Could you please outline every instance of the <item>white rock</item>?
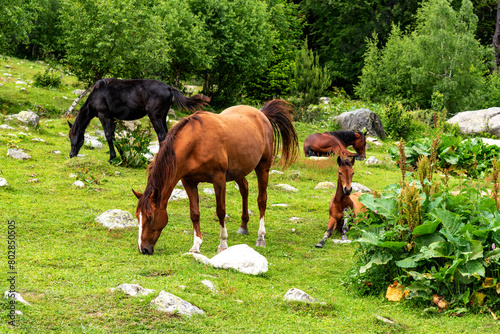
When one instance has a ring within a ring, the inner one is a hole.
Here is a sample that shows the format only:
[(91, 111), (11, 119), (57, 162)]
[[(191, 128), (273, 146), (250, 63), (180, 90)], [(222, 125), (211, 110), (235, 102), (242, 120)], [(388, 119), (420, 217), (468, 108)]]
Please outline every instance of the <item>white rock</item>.
[(75, 181), (72, 185), (80, 188), (84, 187), (84, 183), (82, 181), (78, 180), (79, 181)]
[(313, 188), (316, 189), (334, 189), (336, 188), (336, 184), (332, 182), (328, 182), (326, 181), (324, 182), (320, 182)]
[(15, 300), (25, 305), (30, 305), (30, 303), (25, 300), (24, 299), (21, 295), (20, 293), (16, 292), (5, 291), (4, 296), (5, 300), (6, 299), (12, 298), (12, 295), (15, 295), (13, 296)]
[(160, 147), (158, 142), (151, 142), (149, 146), (148, 145), (148, 150), (153, 154), (157, 154), (159, 150)]
[(38, 126), (40, 118), (37, 114), (31, 111), (22, 111), (18, 114), (17, 115), (17, 119), (22, 122), (25, 123), (34, 128)]
[(85, 139), (84, 145), (88, 148), (95, 149), (99, 149), (103, 148), (103, 144), (98, 140), (93, 138), (91, 139)]
[(355, 192), (370, 193), (371, 191), (370, 189), (363, 185), (358, 183), (353, 182), (351, 185), (352, 185), (352, 191)]
[(1, 126), (0, 124), (0, 129), (15, 130), (14, 128), (6, 124), (2, 124)]
[(77, 176), (77, 175), (72, 173), (68, 176), (71, 178), (76, 178)]
[(32, 140), (36, 142), (44, 142), (46, 141), (40, 138), (33, 138)]
[(320, 103), (325, 104), (330, 104), (331, 100), (330, 98), (326, 97), (320, 97), (319, 99)]
[(302, 220), (302, 218), (296, 217), (292, 217), (288, 219), (291, 221), (295, 221), (294, 222)]
[(104, 137), (105, 135), (104, 131), (100, 130), (96, 130), (95, 133), (96, 136), (99, 137)]
[(268, 271), (268, 264), (267, 259), (252, 248), (245, 244), (241, 244), (239, 245), (231, 246), (224, 251), (218, 254), (211, 259), (210, 259), (203, 255), (194, 253), (190, 253), (193, 257), (202, 262), (217, 268), (228, 269), (234, 269), (245, 274), (258, 275)]
[(203, 191), (205, 194), (211, 195), (215, 195), (215, 190), (211, 188), (204, 188)]
[(78, 96), (84, 93), (85, 91), (86, 90), (77, 89), (72, 92), (74, 95), (78, 95)]
[(7, 187), (9, 186), (7, 180), (3, 178), (0, 178), (0, 187)]
[(188, 196), (185, 190), (179, 189), (174, 189), (169, 199), (169, 201), (173, 200), (188, 199)]
[(57, 155), (61, 154), (61, 151), (57, 150), (50, 152)]
[(138, 227), (138, 220), (129, 213), (129, 212), (117, 209), (112, 209), (106, 211), (96, 218), (94, 219), (105, 227), (112, 229), (117, 228)]
[(69, 135), (61, 132), (60, 132), (57, 134), (62, 137), (66, 137)]
[(285, 191), (297, 192), (298, 190), (298, 189), (290, 185), (286, 184), (277, 184), (276, 186), (280, 188)]
[(16, 81), (15, 84), (20, 85), (27, 85), (27, 83), (23, 81)]
[(271, 170), (269, 174), (283, 174), (285, 173), (277, 170)]
[(477, 138), (481, 140), (486, 144), (488, 145), (492, 145), (499, 146), (500, 148), (500, 141), (499, 139), (483, 138)]
[(318, 161), (321, 160), (327, 160), (332, 158), (330, 157), (321, 157), (311, 156), (307, 158), (310, 160)]
[(270, 206), (277, 207), (288, 207), (288, 204), (280, 203), (278, 204), (273, 204)]
[(366, 141), (373, 144), (377, 146), (381, 146), (382, 144), (378, 139), (373, 137), (367, 136)]
[(464, 133), (473, 133), (488, 132), (499, 137), (500, 133), (500, 107), (492, 107), (492, 108), (480, 110), (459, 112), (454, 116), (447, 121), (447, 123), (452, 124), (458, 124), (460, 130)]
[(199, 308), (186, 301), (185, 301), (178, 297), (162, 290), (157, 298), (156, 298), (150, 303), (155, 309), (171, 314), (179, 314), (183, 315), (190, 316), (194, 314), (204, 314), (205, 312)]
[(148, 161), (152, 161), (154, 160), (154, 156), (150, 153), (144, 153), (142, 154)]
[(373, 156), (370, 157), (366, 160), (364, 164), (367, 165), (374, 165), (381, 164), (381, 161)]
[(21, 159), (26, 160), (31, 158), (31, 156), (25, 153), (24, 153), (22, 149), (8, 149), (7, 154), (7, 156), (9, 156), (15, 159)]
[(15, 310), (15, 314), (18, 315), (24, 315), (21, 311), (17, 310)]
[(213, 283), (209, 280), (203, 280), (201, 283), (204, 285), (211, 291), (217, 292), (217, 291)]
[(147, 295), (154, 292), (154, 290), (150, 289), (146, 289), (136, 284), (121, 284), (115, 289), (122, 291), (127, 294), (131, 296), (144, 295), (142, 296)]
[(284, 297), (284, 300), (291, 301), (297, 301), (311, 303), (318, 302), (318, 300), (314, 298), (313, 298), (305, 292), (299, 289), (293, 288), (289, 290), (288, 290)]

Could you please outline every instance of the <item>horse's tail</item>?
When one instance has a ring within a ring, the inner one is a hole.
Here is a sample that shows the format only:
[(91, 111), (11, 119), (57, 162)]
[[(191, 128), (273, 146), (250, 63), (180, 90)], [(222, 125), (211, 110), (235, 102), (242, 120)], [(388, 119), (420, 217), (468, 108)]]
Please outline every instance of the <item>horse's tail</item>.
[(284, 167), (293, 162), (297, 158), (298, 144), (298, 139), (297, 134), (293, 125), (293, 106), (287, 102), (279, 99), (275, 99), (265, 103), (261, 110), (269, 120), (273, 127), (274, 137), (274, 156), (276, 156), (278, 152), (279, 146), (282, 146), (281, 150), (282, 158), (282, 163)]
[(176, 103), (177, 107), (193, 112), (198, 110), (202, 108), (210, 102), (210, 98), (206, 96), (201, 94), (197, 94), (191, 97), (187, 97), (182, 94), (179, 90), (174, 87), (170, 87), (170, 91), (173, 96), (173, 101)]

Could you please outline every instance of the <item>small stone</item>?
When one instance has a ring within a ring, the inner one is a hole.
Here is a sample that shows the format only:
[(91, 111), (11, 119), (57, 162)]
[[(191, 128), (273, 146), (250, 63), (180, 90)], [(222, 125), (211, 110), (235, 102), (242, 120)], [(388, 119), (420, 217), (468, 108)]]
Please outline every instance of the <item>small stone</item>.
[(76, 178), (77, 176), (77, 175), (72, 173), (68, 176), (71, 178)]
[(40, 117), (35, 113), (31, 111), (22, 111), (17, 115), (17, 119), (22, 122), (27, 124), (33, 128), (36, 128), (39, 124)]
[(39, 179), (34, 178), (36, 179), (31, 179), (26, 182), (28, 183), (40, 183)]
[(270, 206), (277, 207), (288, 207), (288, 204), (284, 204), (280, 203), (281, 204), (273, 204)]
[(213, 283), (209, 280), (203, 280), (202, 283), (204, 285), (211, 291), (217, 292), (217, 291)]
[(138, 220), (129, 213), (129, 212), (117, 209), (112, 209), (106, 211), (96, 218), (94, 220), (101, 224), (105, 227), (112, 229), (119, 228), (138, 227)]
[(22, 159), (24, 160), (31, 159), (31, 156), (25, 153), (24, 153), (22, 149), (9, 149), (7, 152), (7, 156), (9, 156), (15, 159)]
[(0, 178), (0, 187), (7, 187), (9, 186), (7, 180), (3, 178)]
[(371, 191), (370, 189), (363, 185), (358, 183), (353, 182), (351, 185), (352, 187), (352, 191), (355, 192), (370, 193)]
[(162, 290), (157, 298), (156, 298), (150, 303), (155, 309), (171, 314), (177, 314), (189, 316), (196, 314), (204, 314), (205, 312), (199, 308), (184, 300), (172, 294)]
[(334, 189), (336, 188), (336, 184), (332, 182), (328, 182), (326, 181), (324, 182), (320, 182), (313, 188), (316, 189)]
[(20, 293), (16, 292), (5, 291), (4, 296), (5, 299), (13, 299), (25, 305), (30, 305), (30, 303), (25, 300), (24, 299), (21, 295)]
[(188, 199), (188, 196), (185, 190), (179, 189), (174, 189), (169, 199), (169, 201), (173, 200)]
[(289, 219), (289, 220), (294, 222), (302, 220), (302, 218), (296, 217), (292, 217), (290, 218)]
[(300, 289), (293, 288), (289, 290), (288, 291), (284, 296), (284, 300), (293, 301), (298, 301), (302, 302), (313, 303), (318, 302), (318, 300), (312, 297)]
[(294, 228), (292, 228), (292, 232), (296, 232), (296, 229)]
[(206, 194), (211, 195), (215, 195), (215, 190), (211, 188), (204, 188), (203, 192)]
[(75, 181), (72, 185), (80, 188), (84, 187), (84, 183), (82, 181), (78, 180), (79, 181)]
[(381, 164), (381, 161), (373, 156), (369, 157), (365, 162), (365, 165), (376, 165)]
[(121, 291), (133, 297), (139, 295), (140, 295), (144, 296), (154, 292), (154, 290), (150, 289), (146, 289), (136, 284), (121, 284), (115, 289)]
[(61, 132), (60, 132), (57, 134), (62, 137), (66, 137), (69, 135)]
[(27, 83), (23, 81), (16, 81), (15, 84), (18, 85), (27, 85)]
[(0, 124), (0, 129), (15, 130), (14, 128), (6, 124), (2, 124), (1, 126)]
[(99, 149), (103, 148), (103, 144), (100, 141), (96, 139), (91, 139), (87, 140), (87, 138), (84, 143), (87, 148), (95, 149)]
[(277, 170), (272, 170), (268, 173), (272, 175), (273, 174), (283, 174), (285, 173)]
[(46, 141), (40, 138), (33, 138), (32, 140), (35, 142), (44, 142)]
[(114, 174), (116, 176), (120, 176), (121, 174), (121, 172), (117, 171), (115, 171)]
[(298, 189), (290, 185), (286, 184), (277, 184), (276, 186), (280, 188), (285, 191), (296, 192), (298, 191)]

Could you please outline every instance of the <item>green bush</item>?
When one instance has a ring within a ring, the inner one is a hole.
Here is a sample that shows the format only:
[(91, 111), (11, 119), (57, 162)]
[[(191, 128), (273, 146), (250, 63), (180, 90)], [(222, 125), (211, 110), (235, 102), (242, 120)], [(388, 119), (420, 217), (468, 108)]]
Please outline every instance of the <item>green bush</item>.
[(42, 73), (38, 73), (33, 76), (35, 86), (42, 87), (50, 87), (57, 88), (61, 86), (61, 77), (59, 73), (54, 70), (50, 68), (48, 68)]
[(116, 128), (116, 133), (120, 134), (118, 139), (115, 139), (114, 144), (120, 156), (115, 157), (111, 162), (117, 165), (134, 168), (145, 168), (150, 163), (145, 154), (151, 154), (148, 149), (149, 144), (153, 138), (152, 131), (148, 128), (142, 128), (140, 125), (131, 131), (124, 127), (123, 123), (119, 122)]
[[(406, 298), (418, 301), (431, 300), (435, 294), (444, 298), (451, 307), (451, 312), (463, 312), (472, 307), (489, 307), (495, 311), (500, 309), (500, 213), (493, 198), (481, 198), (480, 190), (475, 188), (466, 189), (459, 195), (455, 196), (446, 191), (429, 196), (422, 192), (418, 181), (414, 181), (416, 186), (405, 185), (403, 190), (400, 185), (393, 185), (390, 192), (378, 198), (368, 194), (361, 195), (360, 200), (366, 207), (366, 213), (352, 225), (350, 233), (358, 238), (354, 241), (359, 246), (355, 263), (348, 273), (350, 284), (357, 290), (364, 294), (379, 294), (385, 291), (395, 280), (403, 285), (408, 294)], [(412, 196), (404, 195), (404, 191)]]
[(406, 139), (410, 133), (412, 122), (412, 117), (399, 101), (395, 103), (389, 103), (384, 109), (384, 129), (389, 136), (394, 139), (398, 140), (402, 138)]

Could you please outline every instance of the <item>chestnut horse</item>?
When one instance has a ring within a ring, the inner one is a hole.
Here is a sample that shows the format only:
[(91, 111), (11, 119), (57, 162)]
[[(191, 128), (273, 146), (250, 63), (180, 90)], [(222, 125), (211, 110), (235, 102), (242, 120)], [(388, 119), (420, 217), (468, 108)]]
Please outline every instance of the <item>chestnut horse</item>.
[(296, 157), (298, 145), (297, 135), (293, 126), (292, 105), (282, 100), (273, 100), (266, 103), (261, 110), (245, 105), (231, 107), (218, 114), (202, 111), (196, 113), (182, 120), (171, 129), (150, 167), (147, 185), (143, 194), (133, 191), (138, 199), (136, 214), (139, 221), (138, 250), (143, 254), (153, 255), (155, 245), (163, 229), (168, 224), (167, 204), (170, 196), (178, 180), (182, 181), (190, 202), (190, 215), (194, 231), (194, 242), (190, 252), (199, 253), (202, 242), (198, 190), (197, 185), (201, 182), (213, 183), (216, 197), (216, 211), (220, 224), (220, 237), (219, 252), (226, 249), (228, 236), (224, 221), (226, 213), (225, 203), (226, 189), (226, 182), (234, 181), (238, 184), (243, 203), (242, 220), (238, 234), (248, 234), (247, 224), (249, 219), (248, 208), (248, 183), (245, 176), (255, 169), (258, 181), (258, 206), (260, 214), (260, 226), (258, 232), (257, 246), (265, 247), (266, 243), (264, 239), (266, 233), (264, 219), (266, 207), (269, 169), (281, 146), (281, 158), (285, 167)]
[(361, 193), (358, 192), (351, 194), (352, 188), (352, 178), (354, 174), (353, 167), (355, 161), (355, 157), (339, 157), (336, 159), (339, 166), (339, 172), (336, 192), (329, 205), (329, 217), (328, 228), (324, 235), (323, 239), (315, 246), (318, 248), (322, 248), (327, 239), (330, 237), (335, 229), (341, 230), (343, 225), (339, 224), (344, 216), (344, 208), (351, 208), (356, 216), (364, 206), (358, 200)]
[(160, 81), (143, 79), (125, 80), (106, 78), (96, 82), (91, 93), (77, 114), (74, 124), (68, 123), (70, 128), (69, 135), (71, 145), (70, 158), (76, 156), (84, 143), (84, 133), (89, 123), (94, 117), (98, 117), (102, 125), (110, 152), (110, 161), (116, 157), (113, 141), (115, 130), (115, 119), (124, 120), (136, 120), (148, 115), (158, 137), (159, 143), (163, 141), (168, 131), (166, 121), (167, 113), (174, 102), (180, 108), (191, 111), (196, 111), (210, 102), (210, 98), (200, 94), (189, 97), (184, 96), (179, 90)]
[(347, 147), (352, 145), (356, 152), (359, 160), (364, 160), (366, 157), (366, 133), (357, 131), (335, 131), (333, 132), (315, 133), (308, 136), (304, 142), (304, 150), (305, 156), (326, 156), (332, 154), (336, 154), (340, 156), (356, 156), (352, 153), (346, 150)]

